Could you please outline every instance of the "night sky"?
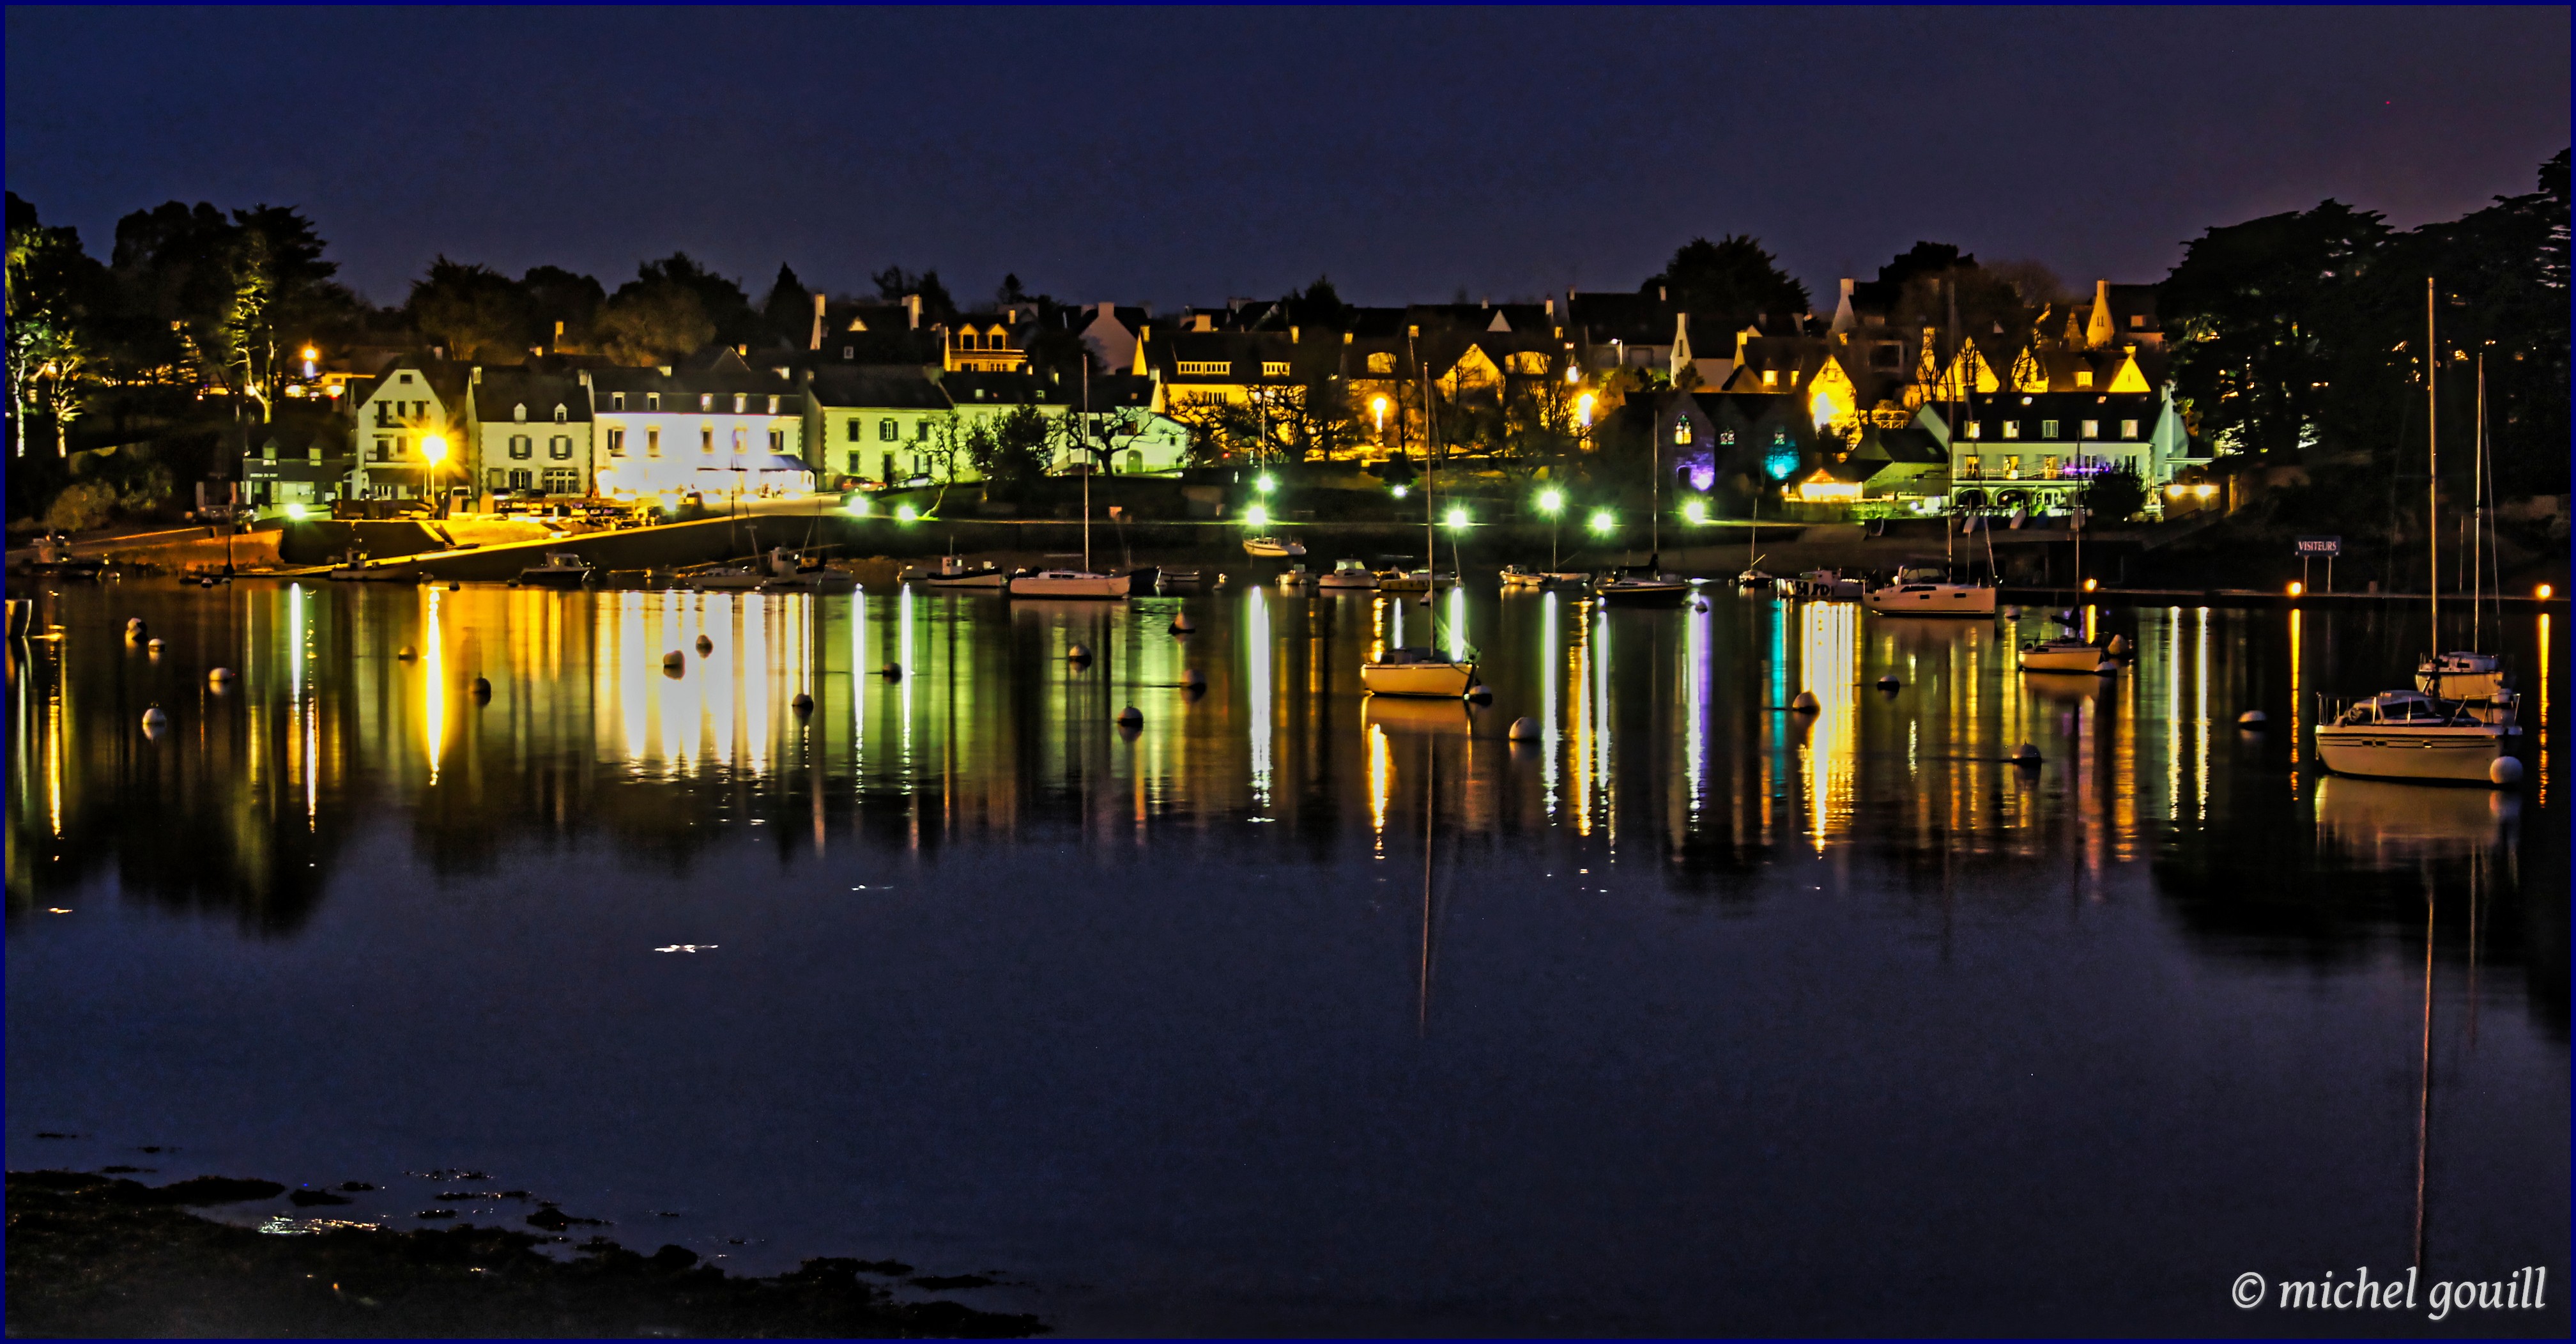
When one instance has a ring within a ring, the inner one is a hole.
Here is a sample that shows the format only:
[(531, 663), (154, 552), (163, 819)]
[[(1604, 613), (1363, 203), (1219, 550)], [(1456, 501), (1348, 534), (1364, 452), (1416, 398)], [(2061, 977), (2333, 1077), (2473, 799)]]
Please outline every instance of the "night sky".
[(1379, 303), (1633, 287), (1689, 236), (1753, 232), (1828, 306), (1835, 276), (1866, 275), (1919, 237), (2047, 264), (2069, 281), (2159, 279), (2202, 228), (2341, 197), (2410, 226), (2532, 188), (2535, 165), (2570, 142), (2568, 9), (2048, 10), (795, 11), (89, 10), (10, 7), (7, 16), (7, 185), (105, 257), (120, 214), (169, 199), (297, 204), (317, 220), (351, 285), (389, 304), (436, 253), (512, 271), (547, 262), (593, 272), (614, 288), (644, 258), (684, 248), (759, 293), (783, 259), (813, 286), (851, 292), (885, 264), (937, 269), (961, 299), (987, 294), (1006, 270), (1059, 299), (1181, 303), (1277, 293), (1327, 271), (1348, 300)]

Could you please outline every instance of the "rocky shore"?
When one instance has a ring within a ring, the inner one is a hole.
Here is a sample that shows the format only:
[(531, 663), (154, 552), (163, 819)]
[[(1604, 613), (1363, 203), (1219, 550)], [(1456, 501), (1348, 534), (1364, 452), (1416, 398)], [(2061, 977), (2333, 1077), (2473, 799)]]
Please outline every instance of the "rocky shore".
[[(935, 1291), (983, 1283), (919, 1277), (899, 1262), (820, 1258), (769, 1279), (730, 1276), (677, 1245), (644, 1255), (599, 1236), (576, 1243), (561, 1235), (470, 1225), (402, 1232), (313, 1218), (291, 1228), (256, 1230), (213, 1221), (189, 1210), (279, 1196), (286, 1188), (271, 1182), (207, 1176), (153, 1188), (128, 1179), (67, 1171), (31, 1171), (6, 1175), (6, 1329), (16, 1336), (364, 1336), (1027, 1337), (1048, 1329), (1036, 1317), (982, 1312), (951, 1301), (897, 1301), (894, 1288), (905, 1283)], [(561, 1260), (538, 1249), (557, 1241), (573, 1251)]]

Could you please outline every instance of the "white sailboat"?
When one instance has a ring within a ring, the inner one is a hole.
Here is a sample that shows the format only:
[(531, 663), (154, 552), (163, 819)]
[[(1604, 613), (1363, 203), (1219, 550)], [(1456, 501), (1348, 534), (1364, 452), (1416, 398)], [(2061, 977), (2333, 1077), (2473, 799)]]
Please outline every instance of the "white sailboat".
[[(1884, 615), (1991, 618), (1998, 609), (1994, 585), (1954, 581), (1955, 530), (1944, 523), (1945, 565), (1938, 574), (1918, 568), (1900, 569), (1895, 582), (1866, 592), (1861, 599), (1865, 609)], [(1945, 399), (1945, 414), (1949, 420), (1948, 437), (1955, 442), (1957, 436), (1956, 409), (1969, 397), (1974, 385), (1965, 379), (1956, 337), (1956, 290), (1949, 291), (1949, 325), (1952, 336), (1952, 378), (1960, 380), (1950, 390), (1955, 394)]]
[[(2510, 751), (2519, 734), (2515, 694), (2498, 685), (2483, 698), (2438, 698), (2419, 690), (2387, 691), (2358, 701), (2337, 703), (2322, 696), (2314, 739), (2320, 761), (2334, 773), (2367, 777), (2506, 785), (2519, 781), (2522, 766)], [(2435, 283), (2427, 277), (2427, 341), (2423, 359), (2427, 384), (2429, 497), (2427, 514), (2433, 631), (2439, 638), (2438, 508), (2438, 430), (2435, 376), (2439, 361), (2434, 327)], [(2425, 659), (2438, 680), (2445, 654)]]
[(1306, 555), (1306, 548), (1300, 543), (1275, 536), (1262, 536), (1243, 539), (1242, 546), (1247, 556), (1259, 558), (1297, 558)]
[(1082, 531), (1083, 541), (1083, 568), (1079, 570), (1051, 569), (1018, 572), (1008, 578), (1006, 590), (1010, 596), (1088, 599), (1123, 599), (1131, 595), (1134, 579), (1132, 574), (1105, 574), (1092, 570), (1090, 533), (1089, 492), (1090, 471), (1083, 473)]
[[(2416, 671), (2415, 684), (2418, 691), (2437, 698), (2490, 699), (2508, 690), (2502, 660), (2495, 655), (2470, 649), (2424, 655)], [(2485, 398), (2482, 351), (2477, 364), (2478, 385), (2473, 483), (2473, 510), (2470, 538), (2472, 645), (2482, 638), (2486, 574), (2482, 564), (2493, 555), (2487, 536), (2486, 494), (2490, 488), (2485, 419)], [(2440, 647), (2437, 584), (2435, 593), (2434, 647)]]
[[(1362, 664), (1361, 674), (1364, 687), (1373, 695), (1462, 698), (1475, 683), (1475, 661), (1444, 656), (1430, 647), (1387, 648)], [(1420, 572), (1421, 587), (1397, 587), (1384, 575), (1377, 576), (1381, 592), (1429, 591), (1433, 583), (1432, 558), (1436, 556), (1434, 455), (1426, 438), (1423, 466), (1426, 539), (1426, 568)], [(1431, 400), (1426, 386), (1424, 403), (1427, 413)], [(1413, 355), (1408, 337), (1408, 360)]]

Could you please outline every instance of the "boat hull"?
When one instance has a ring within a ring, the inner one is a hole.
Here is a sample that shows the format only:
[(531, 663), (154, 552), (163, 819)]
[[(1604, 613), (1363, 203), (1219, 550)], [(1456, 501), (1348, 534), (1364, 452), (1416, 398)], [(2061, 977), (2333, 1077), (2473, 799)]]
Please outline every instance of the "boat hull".
[(2334, 773), (2358, 777), (2488, 784), (2493, 761), (2508, 754), (2518, 728), (2478, 724), (2424, 726), (2377, 725), (2321, 726), (2315, 730), (2315, 743), (2320, 762)]
[(683, 576), (679, 581), (682, 586), (694, 591), (741, 592), (758, 590), (769, 578), (757, 573)]
[(1689, 593), (1689, 584), (1679, 582), (1651, 582), (1631, 583), (1614, 582), (1597, 587), (1594, 595), (1605, 604), (1627, 606), (1672, 605), (1682, 600)]
[(1938, 584), (1908, 584), (1882, 588), (1866, 593), (1862, 599), (1864, 608), (1884, 615), (1989, 618), (1996, 612), (1996, 590), (1990, 587)]
[(1133, 578), (1128, 575), (1066, 574), (1014, 575), (1008, 582), (1007, 591), (1011, 596), (1022, 597), (1114, 600), (1129, 597)]
[(1008, 576), (997, 570), (954, 576), (935, 576), (920, 580), (924, 587), (935, 589), (996, 592), (1005, 588)]
[(395, 582), (416, 583), (419, 579), (419, 571), (388, 566), (360, 569), (342, 568), (331, 571), (328, 576), (329, 581), (342, 582)]
[(1242, 544), (1247, 556), (1259, 558), (1300, 558), (1306, 554), (1306, 549), (1301, 544), (1260, 539), (1247, 539)]
[(2096, 674), (2106, 675), (2118, 671), (2118, 664), (2097, 647), (2085, 646), (2025, 648), (2017, 652), (2017, 665), (2024, 672), (2036, 672)]
[(1412, 697), (1462, 698), (1474, 683), (1474, 664), (1459, 662), (1426, 662), (1422, 663), (1363, 664), (1361, 671), (1363, 685), (1373, 695)]

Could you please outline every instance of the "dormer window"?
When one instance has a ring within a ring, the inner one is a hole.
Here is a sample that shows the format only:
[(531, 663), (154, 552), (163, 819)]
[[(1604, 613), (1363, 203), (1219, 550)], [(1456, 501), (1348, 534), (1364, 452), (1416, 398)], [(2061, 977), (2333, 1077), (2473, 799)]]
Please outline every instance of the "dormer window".
[(622, 412), (626, 410), (626, 394), (622, 392), (611, 393), (611, 410)]
[(780, 397), (776, 394), (770, 394), (767, 398), (767, 413), (773, 415), (778, 414), (780, 409)]
[(553, 418), (555, 423), (561, 424), (568, 423), (568, 408), (560, 402), (554, 409)]
[(700, 411), (708, 412), (713, 411), (714, 395), (710, 393), (702, 393), (700, 399)]
[(528, 418), (526, 406), (522, 403), (514, 406), (513, 419), (515, 423), (525, 423)]
[(398, 381), (403, 384), (410, 384), (414, 382), (415, 378), (413, 373), (406, 371), (398, 374)]
[(1982, 421), (1970, 420), (1965, 425), (1965, 437), (1972, 440), (1981, 439), (1982, 435)]
[(647, 393), (647, 410), (657, 411), (661, 410), (661, 394), (657, 392)]
[(1264, 377), (1275, 378), (1283, 378), (1289, 375), (1289, 364), (1284, 361), (1264, 361), (1262, 365), (1262, 372)]
[(2087, 390), (2093, 386), (2093, 373), (2089, 370), (2079, 370), (2074, 374), (2076, 387)]
[(1762, 374), (1763, 385), (1767, 387), (1776, 387), (1778, 383), (1778, 374), (1776, 370), (1764, 370)]
[(1688, 417), (1676, 419), (1674, 424), (1672, 440), (1676, 445), (1687, 445), (1693, 442), (1693, 427)]
[(733, 397), (733, 404), (732, 409), (734, 414), (741, 414), (746, 411), (748, 398), (746, 394), (736, 393)]
[(842, 356), (845, 361), (850, 361), (854, 360), (855, 354), (855, 347), (845, 345), (842, 350)]

